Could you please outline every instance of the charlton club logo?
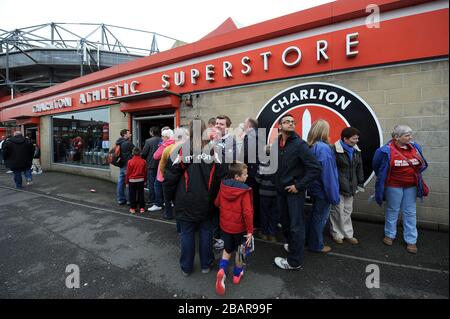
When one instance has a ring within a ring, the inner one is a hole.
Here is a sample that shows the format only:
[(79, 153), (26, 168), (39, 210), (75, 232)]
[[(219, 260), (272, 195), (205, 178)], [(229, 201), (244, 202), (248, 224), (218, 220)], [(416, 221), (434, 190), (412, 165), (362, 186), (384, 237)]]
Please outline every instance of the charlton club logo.
[(378, 121), (373, 111), (367, 103), (355, 93), (340, 86), (328, 83), (316, 82), (297, 85), (289, 88), (275, 95), (260, 111), (257, 118), (261, 128), (266, 128), (266, 138), (268, 143), (272, 143), (278, 134), (278, 119), (288, 112), (296, 119), (296, 133), (306, 141), (307, 136), (313, 122), (319, 119), (325, 119), (330, 125), (330, 143), (334, 144), (339, 139), (342, 129), (351, 126), (356, 128), (361, 132), (358, 145), (362, 152), (365, 181), (365, 185), (369, 182), (373, 172), (371, 164), (374, 153), (382, 144), (382, 132)]

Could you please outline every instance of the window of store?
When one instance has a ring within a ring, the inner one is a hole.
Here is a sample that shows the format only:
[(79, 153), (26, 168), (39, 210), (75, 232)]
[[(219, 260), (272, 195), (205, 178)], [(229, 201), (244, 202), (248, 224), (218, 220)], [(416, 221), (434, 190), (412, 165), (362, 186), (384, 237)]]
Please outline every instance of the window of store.
[(94, 110), (79, 112), (68, 113), (52, 117), (53, 149), (53, 162), (94, 168), (109, 169), (107, 161), (107, 156), (109, 148), (109, 108), (103, 108)]

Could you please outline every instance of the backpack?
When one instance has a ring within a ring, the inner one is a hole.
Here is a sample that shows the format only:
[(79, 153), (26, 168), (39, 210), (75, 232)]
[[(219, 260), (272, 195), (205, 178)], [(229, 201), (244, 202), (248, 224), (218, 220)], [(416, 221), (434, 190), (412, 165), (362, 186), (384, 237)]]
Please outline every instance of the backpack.
[(107, 158), (108, 164), (115, 165), (113, 166), (121, 167), (123, 163), (121, 152), (120, 145), (117, 144), (116, 146), (109, 150), (111, 151), (108, 152), (108, 156)]

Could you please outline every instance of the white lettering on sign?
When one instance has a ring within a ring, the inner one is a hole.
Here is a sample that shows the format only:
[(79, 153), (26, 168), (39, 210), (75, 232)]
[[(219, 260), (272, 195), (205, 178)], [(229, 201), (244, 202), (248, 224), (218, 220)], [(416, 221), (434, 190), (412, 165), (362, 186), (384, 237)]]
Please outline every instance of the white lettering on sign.
[(174, 81), (175, 85), (182, 87), (185, 83), (185, 72), (183, 71), (178, 72), (180, 73), (176, 72), (174, 74)]
[(326, 55), (326, 51), (328, 47), (328, 42), (325, 40), (318, 40), (316, 46), (317, 46), (317, 50), (316, 48), (317, 54), (316, 59), (318, 62), (321, 60), (321, 56), (324, 60), (329, 60), (329, 58), (327, 54)]
[(232, 64), (228, 61), (224, 61), (223, 64), (223, 77), (226, 78), (232, 78), (231, 69), (232, 71)]
[[(301, 62), (302, 54), (300, 48), (296, 47), (297, 46), (293, 46), (286, 49), (285, 49), (282, 55), (282, 63), (288, 67), (293, 67), (299, 64), (300, 60)], [(296, 52), (294, 53), (298, 56), (297, 57), (293, 62), (288, 62), (286, 59), (286, 58), (291, 52)]]
[(126, 82), (122, 84), (118, 84), (113, 86), (109, 86), (106, 88), (99, 89), (84, 93), (80, 93), (79, 100), (79, 104), (85, 104), (93, 102), (96, 102), (104, 100), (108, 100), (116, 97), (127, 96), (127, 95), (139, 93), (136, 87), (141, 82), (137, 81), (133, 81), (129, 83)]
[(346, 53), (347, 57), (352, 57), (356, 56), (359, 52), (360, 51), (352, 51), (351, 49), (359, 44), (359, 41), (356, 41), (357, 37), (358, 37), (358, 33), (353, 33), (351, 34), (347, 34), (346, 37)]
[(310, 99), (324, 100), (330, 103), (334, 104), (344, 110), (350, 105), (352, 101), (344, 96), (341, 96), (337, 93), (333, 91), (329, 91), (325, 89), (311, 89), (309, 90), (303, 89), (297, 92), (292, 92), (289, 97), (285, 96), (277, 100), (277, 103), (272, 104), (272, 110), (274, 113), (278, 113), (285, 108), (289, 107), (292, 103), (297, 103), (304, 100), (312, 100)]
[(213, 76), (215, 73), (214, 69), (214, 65), (206, 65), (206, 80), (211, 82), (215, 81), (215, 80)]
[(242, 58), (241, 63), (246, 69), (241, 71), (242, 74), (247, 75), (251, 73), (252, 69), (250, 65), (247, 63), (251, 61), (249, 57), (246, 56)]
[(68, 97), (63, 98), (51, 101), (38, 104), (33, 106), (32, 109), (34, 113), (42, 112), (51, 110), (64, 108), (73, 106), (72, 105), (72, 98)]
[(261, 57), (262, 55), (264, 62), (264, 68), (263, 68), (265, 72), (269, 71), (268, 61), (269, 57), (273, 54), (270, 51), (269, 52), (265, 52), (260, 54)]
[[(208, 64), (204, 67), (204, 71), (200, 71), (198, 67), (194, 67), (187, 71), (181, 71), (177, 70), (170, 73), (163, 74), (161, 78), (162, 82), (162, 88), (167, 89), (174, 85), (180, 87), (185, 86), (185, 77), (190, 75), (190, 84), (197, 85), (200, 79), (213, 83), (220, 76), (224, 79), (233, 79), (233, 63), (228, 60), (220, 61), (216, 72), (216, 65), (212, 64)], [(279, 59), (282, 65), (288, 68), (297, 68), (302, 62), (302, 47), (295, 45), (285, 47), (280, 56), (275, 57), (271, 50), (256, 53), (261, 57), (262, 63), (260, 67), (265, 72), (269, 72), (271, 60), (275, 58)], [(341, 52), (348, 58), (355, 57), (360, 52), (355, 48), (359, 45), (358, 37), (358, 33), (345, 34), (345, 52)], [(330, 57), (327, 53), (329, 48), (329, 44), (327, 40), (320, 39), (315, 42), (315, 47), (311, 49), (315, 51), (316, 61), (319, 63), (323, 61), (329, 61)], [(243, 75), (248, 76), (252, 73), (254, 69), (250, 64), (251, 60), (249, 56), (244, 56), (240, 58), (241, 66), (240, 71)], [(332, 100), (336, 97), (330, 94), (326, 99)], [(310, 53), (306, 56), (312, 56)], [(338, 101), (343, 102), (339, 98)], [(279, 66), (279, 63), (274, 64)]]

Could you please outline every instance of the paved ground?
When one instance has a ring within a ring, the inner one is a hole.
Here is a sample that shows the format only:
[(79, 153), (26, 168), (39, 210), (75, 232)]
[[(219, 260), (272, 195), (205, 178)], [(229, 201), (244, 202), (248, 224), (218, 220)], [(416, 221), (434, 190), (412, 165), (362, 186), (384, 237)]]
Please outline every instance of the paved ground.
[[(19, 191), (13, 187), (12, 176), (0, 169), (0, 298), (217, 298), (214, 291), (215, 272), (201, 275), (197, 258), (195, 272), (188, 278), (183, 277), (178, 266), (179, 246), (174, 223), (161, 220), (161, 213), (147, 213), (135, 216), (128, 214), (126, 207), (117, 205), (114, 200), (115, 184), (95, 179), (53, 172), (49, 172), (36, 176), (33, 185)], [(449, 298), (449, 233), (420, 230), (419, 253), (415, 255), (408, 254), (399, 240), (391, 248), (382, 244), (383, 225), (355, 222), (354, 227), (361, 244), (357, 246), (331, 244), (334, 251), (326, 256), (307, 252), (304, 269), (300, 271), (282, 271), (273, 264), (273, 257), (284, 255), (281, 244), (256, 241), (256, 250), (249, 260), (245, 277), (239, 286), (228, 283), (226, 298)], [(77, 289), (66, 289), (66, 266), (75, 263), (80, 269), (81, 287)], [(366, 284), (366, 266), (376, 264), (380, 270), (380, 288), (367, 289)], [(92, 188), (96, 189), (95, 193), (89, 192)]]

